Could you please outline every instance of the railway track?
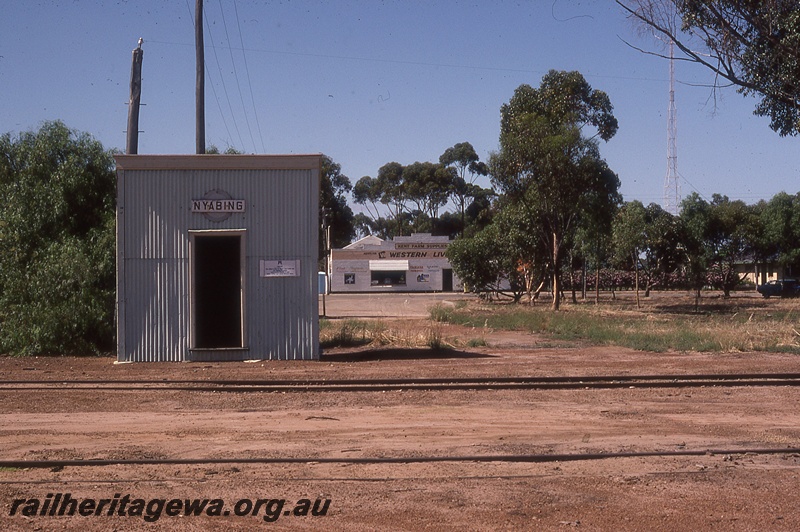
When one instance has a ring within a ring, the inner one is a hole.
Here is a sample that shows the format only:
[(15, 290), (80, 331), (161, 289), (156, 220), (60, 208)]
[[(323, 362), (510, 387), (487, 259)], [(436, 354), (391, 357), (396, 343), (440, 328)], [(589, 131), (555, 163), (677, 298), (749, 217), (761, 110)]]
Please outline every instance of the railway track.
[(137, 466), (147, 465), (270, 464), (388, 464), (464, 462), (486, 463), (490, 462), (539, 463), (567, 462), (627, 458), (711, 456), (756, 455), (800, 455), (800, 448), (787, 447), (785, 448), (740, 448), (685, 450), (664, 450), (588, 453), (546, 454), (459, 455), (407, 456), (348, 457), (242, 457), (220, 458), (194, 458), (190, 459), (172, 458), (98, 459), (44, 459), (22, 460), (0, 460), (0, 468), (51, 468), (74, 467), (94, 467), (118, 465)]
[[(576, 389), (733, 387), (800, 386), (800, 373), (751, 373), (747, 374), (648, 375), (547, 377), (514, 377), (335, 379), (207, 380), (128, 379), (124, 380), (79, 379), (73, 380), (0, 380), (0, 392), (37, 391), (73, 391), (77, 392), (128, 391), (179, 391), (245, 393), (262, 392), (377, 392), (407, 390), (559, 390)], [(800, 447), (788, 446), (772, 448), (755, 447), (663, 450), (552, 454), (386, 456), (340, 457), (309, 456), (281, 457), (170, 458), (66, 459), (0, 460), (0, 468), (58, 468), (69, 467), (86, 468), (117, 465), (127, 466), (162, 465), (237, 464), (388, 464), (454, 462), (485, 462), (547, 463), (629, 458), (664, 457), (684, 457), (710, 455), (800, 455)]]
[(800, 386), (800, 373), (756, 373), (752, 374), (727, 374), (608, 376), (534, 377), (496, 377), (375, 379), (215, 380), (166, 380), (150, 379), (128, 380), (94, 380), (90, 379), (62, 380), (0, 380), (0, 391), (46, 390), (131, 391), (151, 391), (155, 390), (240, 393), (271, 392), (378, 392), (406, 390), (548, 390), (583, 389), (645, 388), (741, 387)]

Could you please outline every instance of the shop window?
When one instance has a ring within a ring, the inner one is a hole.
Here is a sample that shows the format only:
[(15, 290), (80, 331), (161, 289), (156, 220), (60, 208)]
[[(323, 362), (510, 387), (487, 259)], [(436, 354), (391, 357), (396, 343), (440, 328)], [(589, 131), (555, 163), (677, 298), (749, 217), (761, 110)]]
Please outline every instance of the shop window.
[(371, 271), (371, 286), (406, 286), (406, 271)]

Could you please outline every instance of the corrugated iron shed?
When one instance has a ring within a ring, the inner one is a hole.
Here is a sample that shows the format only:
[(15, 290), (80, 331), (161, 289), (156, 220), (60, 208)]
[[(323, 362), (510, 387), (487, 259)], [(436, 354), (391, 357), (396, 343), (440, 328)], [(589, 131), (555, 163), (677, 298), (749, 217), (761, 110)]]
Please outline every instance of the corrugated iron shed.
[(273, 359), (319, 359), (317, 290), (318, 214), (321, 155), (117, 155), (117, 251), (118, 361), (173, 361)]

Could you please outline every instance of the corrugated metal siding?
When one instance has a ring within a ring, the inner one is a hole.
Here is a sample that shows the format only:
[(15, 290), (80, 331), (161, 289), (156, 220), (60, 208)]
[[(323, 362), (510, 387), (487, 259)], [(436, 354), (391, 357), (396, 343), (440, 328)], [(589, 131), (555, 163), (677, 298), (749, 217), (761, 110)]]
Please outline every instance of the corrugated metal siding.
[[(318, 359), (317, 252), (318, 170), (126, 170), (119, 172), (118, 222), (123, 248), (118, 251), (120, 279), (118, 283), (120, 328), (119, 359), (129, 361), (237, 360), (246, 359)], [(245, 350), (190, 350), (189, 230), (245, 230), (245, 313), (246, 327)], [(202, 198), (206, 191), (222, 188), (235, 199), (246, 199), (246, 212), (233, 214), (226, 221), (214, 222), (191, 210), (191, 200)], [(300, 259), (300, 277), (259, 278), (259, 260)]]

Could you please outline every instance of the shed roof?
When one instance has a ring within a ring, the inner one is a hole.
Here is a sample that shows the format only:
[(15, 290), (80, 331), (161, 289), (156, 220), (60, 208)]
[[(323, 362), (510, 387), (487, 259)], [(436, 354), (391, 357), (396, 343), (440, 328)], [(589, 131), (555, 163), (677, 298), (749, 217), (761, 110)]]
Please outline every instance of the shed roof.
[(282, 170), (292, 170), (321, 169), (322, 154), (259, 155), (234, 154), (204, 154), (182, 155), (164, 155), (120, 154), (114, 156), (118, 170), (191, 170), (195, 169), (216, 170), (251, 170), (255, 169)]

